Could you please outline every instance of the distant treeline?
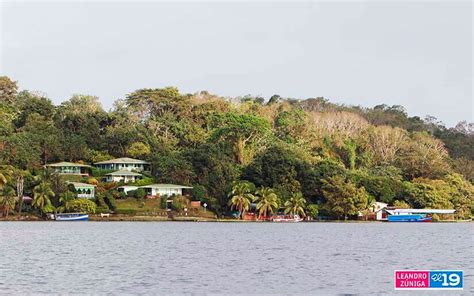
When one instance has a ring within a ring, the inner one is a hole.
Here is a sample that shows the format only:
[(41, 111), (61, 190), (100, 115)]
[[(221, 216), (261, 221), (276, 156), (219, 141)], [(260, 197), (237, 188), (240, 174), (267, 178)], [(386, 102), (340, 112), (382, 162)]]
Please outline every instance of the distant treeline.
[[(195, 189), (194, 194), (209, 204), (211, 209), (221, 213), (228, 210), (231, 189), (239, 181), (248, 181), (259, 187), (271, 187), (278, 196), (278, 203), (283, 204), (296, 194), (302, 194), (309, 204), (318, 206), (320, 215), (341, 217), (351, 215), (368, 208), (373, 200), (404, 206), (435, 208), (457, 208), (459, 217), (469, 217), (473, 211), (474, 149), (473, 123), (461, 122), (454, 128), (447, 128), (434, 118), (409, 117), (402, 106), (378, 105), (372, 108), (334, 104), (323, 98), (293, 99), (275, 95), (268, 99), (250, 96), (231, 98), (220, 97), (204, 91), (194, 94), (182, 94), (174, 87), (137, 90), (116, 101), (113, 109), (108, 112), (103, 109), (97, 96), (76, 95), (56, 107), (45, 95), (26, 91), (18, 91), (17, 83), (6, 77), (0, 77), (0, 162), (37, 175), (45, 163), (64, 161), (91, 163), (124, 156), (147, 160), (152, 163), (152, 176), (156, 182), (192, 185)], [(32, 191), (26, 183), (25, 192)]]

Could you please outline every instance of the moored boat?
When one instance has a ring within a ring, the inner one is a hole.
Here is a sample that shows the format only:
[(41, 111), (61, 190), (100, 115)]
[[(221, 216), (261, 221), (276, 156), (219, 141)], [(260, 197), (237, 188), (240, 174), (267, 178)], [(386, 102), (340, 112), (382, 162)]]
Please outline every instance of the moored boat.
[(89, 215), (88, 214), (80, 213), (59, 213), (61, 214), (56, 214), (54, 218), (55, 218), (56, 221), (88, 221), (89, 217)]
[(450, 215), (454, 214), (455, 210), (453, 209), (392, 209), (386, 208), (382, 209), (388, 214), (386, 220), (389, 222), (433, 222), (433, 214), (442, 215)]
[(403, 215), (389, 215), (387, 218), (388, 222), (432, 222), (432, 217), (431, 215), (419, 214), (407, 214)]
[(303, 217), (302, 219), (299, 215), (277, 215), (271, 220), (274, 222), (299, 222), (303, 221)]

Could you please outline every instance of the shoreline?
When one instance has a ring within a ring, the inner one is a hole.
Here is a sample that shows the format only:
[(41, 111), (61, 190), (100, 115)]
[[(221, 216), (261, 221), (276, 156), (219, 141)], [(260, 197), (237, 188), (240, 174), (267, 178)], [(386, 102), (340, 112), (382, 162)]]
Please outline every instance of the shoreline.
[[(90, 216), (88, 221), (95, 222), (206, 222), (229, 223), (261, 223), (292, 224), (292, 222), (280, 222), (262, 221), (242, 220), (236, 219), (216, 218), (194, 217), (178, 217), (170, 218), (162, 216), (143, 216), (137, 215), (135, 216), (114, 216), (108, 217)], [(16, 216), (11, 216), (7, 218), (0, 218), (0, 222), (57, 222), (55, 221), (36, 216), (29, 216), (20, 217)], [(302, 221), (298, 223), (385, 223), (388, 221), (366, 220), (313, 220), (309, 221)], [(473, 222), (471, 218), (468, 220), (450, 220), (434, 221), (429, 223), (466, 223)], [(408, 222), (398, 222), (401, 223), (410, 223)], [(396, 223), (394, 221), (390, 224)], [(65, 222), (63, 221), (57, 221), (58, 222)]]

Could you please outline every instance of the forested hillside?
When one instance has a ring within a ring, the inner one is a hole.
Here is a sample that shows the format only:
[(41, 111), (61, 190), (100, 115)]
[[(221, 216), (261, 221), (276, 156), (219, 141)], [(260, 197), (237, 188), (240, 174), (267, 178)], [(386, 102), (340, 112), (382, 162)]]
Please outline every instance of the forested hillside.
[(56, 107), (49, 98), (39, 94), (18, 90), (17, 84), (7, 77), (0, 77), (0, 164), (27, 172), (24, 191), (32, 195), (35, 175), (40, 175), (44, 164), (60, 161), (91, 163), (124, 156), (146, 160), (152, 162), (152, 176), (155, 182), (194, 185), (194, 197), (207, 202), (217, 213), (225, 213), (229, 207), (229, 193), (235, 182), (245, 180), (255, 185), (273, 188), (280, 204), (301, 193), (309, 205), (317, 205), (320, 214), (339, 218), (354, 215), (370, 206), (373, 200), (404, 206), (424, 208), (455, 208), (459, 218), (467, 218), (472, 215), (474, 194), (474, 134), (473, 124), (462, 122), (454, 128), (446, 128), (434, 118), (409, 117), (403, 107), (380, 105), (370, 108), (334, 104), (323, 98), (293, 99), (275, 95), (268, 99), (249, 96), (234, 98), (223, 98), (204, 91), (194, 94), (182, 94), (174, 87), (137, 90), (116, 101), (113, 109), (107, 112), (101, 106), (99, 98), (87, 95), (76, 95)]

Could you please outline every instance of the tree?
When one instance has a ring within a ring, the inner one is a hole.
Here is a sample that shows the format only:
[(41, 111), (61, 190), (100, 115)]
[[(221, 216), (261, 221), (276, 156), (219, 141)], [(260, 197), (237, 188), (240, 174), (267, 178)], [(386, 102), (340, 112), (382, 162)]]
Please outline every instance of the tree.
[(10, 104), (14, 102), (15, 101), (15, 97), (18, 89), (17, 82), (11, 80), (9, 77), (5, 76), (0, 76), (0, 102), (5, 102)]
[(333, 176), (323, 181), (323, 187), (322, 191), (326, 202), (324, 205), (328, 212), (339, 218), (343, 217), (346, 220), (350, 216), (356, 215), (361, 211), (365, 209), (368, 203), (368, 195), (363, 187), (357, 187), (350, 179), (339, 176)]
[(7, 184), (7, 182), (8, 182), (6, 177), (5, 174), (5, 173), (0, 172), (0, 190), (4, 188)]
[(41, 183), (34, 187), (33, 192), (34, 198), (33, 202), (33, 206), (37, 208), (42, 211), (48, 206), (51, 206), (51, 200), (55, 195), (50, 186), (47, 182), (42, 181)]
[(138, 159), (148, 158), (148, 157), (151, 152), (150, 147), (146, 144), (142, 142), (135, 142), (131, 144), (127, 150), (127, 155), (128, 155), (133, 158), (140, 158)]
[(60, 194), (59, 201), (60, 206), (56, 208), (58, 212), (63, 212), (67, 209), (70, 202), (76, 199), (77, 195), (74, 193), (70, 191), (67, 191)]
[(399, 128), (395, 128), (387, 126), (379, 126), (370, 130), (368, 134), (368, 144), (369, 148), (372, 153), (374, 162), (377, 165), (393, 165), (397, 159), (398, 153), (402, 148), (408, 139), (407, 132)]
[(239, 217), (242, 219), (245, 212), (249, 210), (251, 202), (255, 201), (255, 196), (252, 194), (255, 190), (255, 186), (251, 182), (243, 181), (239, 181), (234, 184), (229, 194), (229, 206), (233, 209), (238, 209), (239, 213)]
[(88, 213), (95, 213), (97, 208), (96, 204), (92, 201), (87, 199), (76, 199), (68, 203), (67, 208), (66, 206), (67, 211), (73, 212)]
[(353, 172), (351, 176), (358, 186), (363, 186), (369, 194), (379, 201), (389, 204), (391, 204), (393, 200), (401, 196), (403, 191), (403, 178), (401, 174), (401, 170), (395, 167), (388, 166), (390, 167), (376, 167), (369, 170), (361, 170)]
[(3, 216), (8, 217), (10, 211), (15, 208), (16, 201), (15, 198), (16, 194), (14, 189), (8, 186), (7, 185), (0, 193), (0, 206), (2, 206), (3, 210)]
[(290, 143), (300, 143), (304, 142), (308, 126), (307, 123), (307, 115), (302, 109), (294, 108), (287, 111), (283, 111), (278, 114), (275, 120), (274, 124), (276, 129), (276, 133), (279, 138)]
[(306, 216), (305, 212), (306, 200), (300, 192), (297, 193), (293, 194), (293, 196), (287, 201), (286, 201), (284, 205), (286, 206), (285, 213), (289, 213), (293, 215), (295, 215), (299, 214), (300, 216), (305, 217)]
[(240, 166), (236, 164), (232, 151), (228, 146), (220, 143), (214, 144), (205, 144), (195, 149), (191, 149), (186, 153), (186, 157), (192, 164), (192, 170), (195, 174), (195, 182), (204, 186), (207, 190), (207, 196), (206, 201), (210, 208), (218, 212), (218, 214), (222, 213), (228, 209), (229, 198), (227, 193), (230, 192), (234, 182), (239, 179), (241, 173)]
[(303, 155), (290, 147), (281, 145), (276, 145), (269, 148), (258, 155), (254, 159), (243, 172), (243, 178), (252, 182), (258, 186), (273, 187), (280, 197), (285, 200), (290, 197), (293, 192), (303, 191), (305, 192), (313, 190), (301, 185), (310, 185), (310, 179), (309, 177), (311, 168), (305, 160)]
[(175, 87), (166, 87), (159, 89), (141, 89), (127, 95), (126, 103), (129, 110), (133, 112), (138, 117), (146, 120), (152, 117), (160, 117), (168, 113), (178, 115), (188, 109), (189, 97), (180, 95), (179, 90)]
[(22, 210), (23, 206), (23, 202), (24, 182), (24, 177), (27, 173), (27, 172), (17, 169), (14, 170), (14, 174), (16, 189), (16, 195), (18, 202), (18, 214), (21, 215)]
[(395, 200), (393, 204), (394, 207), (400, 209), (406, 209), (410, 208), (410, 205), (404, 201), (402, 200)]
[(180, 195), (173, 197), (173, 202), (172, 204), (173, 208), (179, 211), (180, 211), (188, 206), (189, 202), (189, 200), (187, 197)]
[(19, 128), (23, 127), (26, 123), (29, 117), (33, 116), (40, 117), (44, 118), (44, 120), (52, 120), (55, 113), (55, 107), (50, 99), (43, 96), (38, 95), (31, 93), (27, 91), (21, 91), (17, 97), (18, 115), (14, 121), (15, 127)]
[(261, 217), (267, 218), (269, 214), (273, 214), (276, 209), (278, 208), (279, 204), (278, 196), (272, 188), (264, 187), (262, 187), (256, 191), (257, 200), (257, 204), (256, 207), (259, 212), (259, 219), (263, 218)]
[(270, 130), (270, 126), (268, 122), (262, 118), (253, 115), (230, 113), (225, 114), (216, 118), (219, 127), (215, 131), (211, 137), (211, 141), (225, 140), (230, 141), (233, 145), (236, 159), (239, 164), (246, 164), (248, 159), (245, 157), (247, 145), (252, 144), (256, 145), (263, 140)]
[(428, 133), (419, 133), (417, 132), (412, 135), (411, 141), (407, 142), (401, 149), (400, 153), (399, 166), (403, 169), (405, 174), (410, 178), (424, 177), (429, 178), (438, 178), (451, 171), (451, 168), (448, 162), (449, 157), (444, 145), (440, 140), (432, 138)]
[(59, 107), (61, 113), (66, 114), (68, 113), (77, 115), (86, 114), (92, 114), (101, 112), (105, 112), (104, 111), (98, 97), (94, 96), (87, 95), (75, 94), (69, 100), (62, 103)]
[(316, 218), (318, 216), (319, 212), (319, 206), (316, 204), (309, 204), (307, 207), (307, 211), (309, 216), (313, 218)]
[(23, 132), (26, 133), (29, 138), (33, 139), (35, 144), (38, 146), (41, 153), (41, 157), (43, 161), (43, 164), (47, 164), (51, 160), (55, 160), (62, 159), (63, 155), (63, 150), (61, 145), (63, 136), (62, 131), (57, 128), (52, 120), (44, 117), (35, 113), (34, 113), (27, 117), (25, 125), (22, 129)]

